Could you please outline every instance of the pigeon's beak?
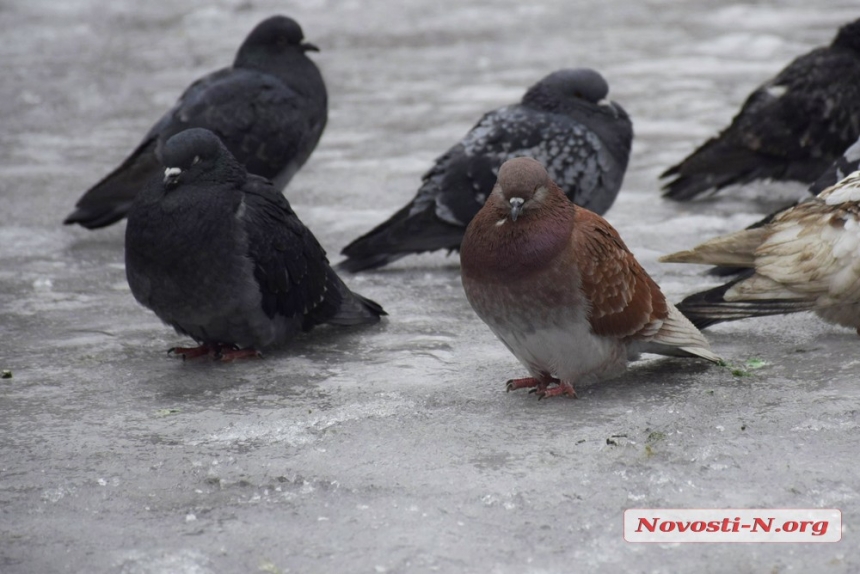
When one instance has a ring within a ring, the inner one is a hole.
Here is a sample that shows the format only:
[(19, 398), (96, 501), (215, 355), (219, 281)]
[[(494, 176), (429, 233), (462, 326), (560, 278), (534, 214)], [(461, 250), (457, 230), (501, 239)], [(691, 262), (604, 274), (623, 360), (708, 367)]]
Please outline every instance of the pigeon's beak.
[(524, 201), (521, 197), (514, 197), (509, 200), (511, 207), (511, 217), (512, 221), (516, 221), (518, 217), (521, 212)]
[(319, 52), (320, 50), (316, 45), (308, 42), (303, 42), (301, 46), (304, 52), (310, 51)]
[(602, 107), (609, 108), (616, 119), (619, 115), (614, 103), (610, 100), (606, 98), (603, 98), (596, 103)]
[(163, 183), (168, 186), (174, 185), (178, 182), (178, 178), (182, 171), (181, 168), (175, 167), (169, 167), (165, 169)]

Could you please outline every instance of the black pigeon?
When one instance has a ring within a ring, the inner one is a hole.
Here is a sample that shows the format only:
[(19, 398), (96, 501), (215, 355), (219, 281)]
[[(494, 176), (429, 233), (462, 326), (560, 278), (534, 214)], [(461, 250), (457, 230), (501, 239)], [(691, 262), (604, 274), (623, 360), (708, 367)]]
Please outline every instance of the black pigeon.
[(135, 196), (150, 177), (161, 170), (160, 151), (165, 142), (173, 135), (191, 127), (207, 128), (217, 134), (232, 153), (250, 172), (272, 180), (281, 191), (311, 154), (320, 138), (327, 120), (327, 90), (318, 68), (306, 55), (306, 51), (318, 51), (317, 46), (304, 42), (302, 28), (291, 18), (275, 15), (258, 24), (241, 45), (232, 66), (215, 72), (196, 81), (184, 92), (175, 105), (151, 129), (131, 155), (116, 169), (84, 194), (77, 203), (75, 211), (66, 218), (65, 224), (77, 223), (91, 229), (107, 226), (124, 218)]
[(710, 139), (679, 164), (664, 172), (660, 178), (675, 177), (664, 186), (664, 196), (677, 200), (688, 200), (706, 191), (760, 179), (789, 180), (811, 183), (860, 136), (860, 19), (841, 27), (831, 45), (819, 48), (795, 59), (774, 78), (762, 85), (750, 95), (730, 125), (714, 138)]
[(211, 131), (194, 127), (170, 138), (163, 146), (161, 156), (165, 167), (164, 176), (154, 176), (142, 189), (129, 212), (125, 244), (126, 275), (134, 297), (175, 330), (196, 340), (201, 347), (174, 349), (187, 357), (208, 353), (230, 359), (283, 344), (299, 331), (307, 331), (319, 324), (354, 325), (378, 322), (384, 310), (376, 303), (350, 291), (331, 268), (322, 247), (294, 213), (285, 197), (266, 179), (248, 173)]
[(627, 165), (633, 134), (631, 121), (621, 106), (607, 100), (608, 84), (598, 72), (589, 68), (557, 70), (529, 88), (519, 104), (510, 105), (485, 114), (461, 141), (448, 150), (423, 177), (423, 183), (414, 199), (385, 222), (352, 242), (341, 253), (348, 257), (337, 267), (353, 272), (380, 267), (406, 255), (443, 249), (458, 250), (467, 225), (480, 209), (494, 186), (500, 166), (510, 158), (521, 156), (533, 157), (544, 165), (550, 176), (575, 203), (601, 214), (610, 208), (620, 188)]

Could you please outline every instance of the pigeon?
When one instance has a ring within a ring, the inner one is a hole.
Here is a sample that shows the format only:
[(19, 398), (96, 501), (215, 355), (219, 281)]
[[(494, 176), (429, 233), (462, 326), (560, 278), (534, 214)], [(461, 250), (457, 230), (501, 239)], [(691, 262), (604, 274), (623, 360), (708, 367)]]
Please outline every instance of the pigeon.
[[(860, 169), (860, 139), (853, 143), (833, 164), (818, 177), (808, 189), (813, 196), (817, 195), (823, 190), (836, 184), (851, 173)], [(736, 276), (746, 272), (746, 268), (735, 266), (716, 266), (707, 271), (708, 275), (720, 277)], [(775, 211), (747, 227), (748, 230), (767, 225), (779, 215), (797, 205), (801, 201), (795, 201), (789, 205)]]
[(692, 249), (671, 254), (660, 259), (666, 262), (711, 264), (744, 267), (746, 272), (723, 285), (691, 295), (678, 304), (678, 308), (700, 329), (716, 323), (754, 317), (812, 311), (827, 322), (852, 328), (860, 334), (860, 171), (855, 171), (835, 185), (824, 190), (813, 199), (799, 204), (774, 215), (771, 221), (764, 225), (715, 238)]
[(621, 186), (628, 162), (633, 134), (631, 121), (621, 105), (607, 100), (608, 84), (600, 74), (591, 68), (556, 70), (528, 89), (520, 103), (503, 107), (485, 114), (463, 139), (436, 160), (435, 164), (423, 177), (423, 182), (414, 199), (386, 221), (348, 245), (341, 252), (348, 258), (339, 264), (339, 268), (352, 272), (380, 267), (409, 254), (446, 249), (450, 252), (458, 250), (466, 227), (481, 207), (493, 188), (498, 170), (504, 161), (517, 156), (535, 157), (543, 163), (571, 200), (598, 213), (605, 213), (613, 203)]
[(795, 59), (774, 78), (763, 84), (749, 96), (729, 127), (707, 141), (680, 163), (665, 171), (660, 178), (675, 177), (664, 186), (664, 196), (679, 201), (691, 199), (704, 192), (759, 179), (790, 180), (810, 184), (860, 136), (860, 18), (841, 27), (831, 45), (818, 48)]
[(269, 180), (248, 173), (213, 132), (195, 127), (170, 137), (161, 150), (164, 172), (148, 181), (136, 198), (128, 214), (125, 241), (126, 276), (134, 298), (181, 334), (192, 337), (200, 346), (172, 350), (186, 358), (207, 354), (227, 360), (258, 354), (259, 350), (282, 345), (300, 331), (307, 331), (322, 323), (347, 326), (376, 323), (386, 314), (380, 305), (350, 291), (330, 266), (323, 248), (293, 212), (288, 201)]
[(658, 286), (636, 260), (614, 228), (598, 214), (569, 202), (539, 161), (529, 158), (514, 158), (501, 165), (498, 180), (485, 205), (468, 226), (461, 247), (462, 282), (468, 300), (475, 312), (526, 368), (530, 377), (508, 380), (507, 390), (534, 387), (539, 397), (562, 395), (576, 396), (573, 384), (616, 376), (641, 352), (684, 357), (697, 357), (719, 364), (720, 358), (712, 352), (705, 338), (665, 297)]
[(814, 195), (817, 195), (825, 189), (832, 186), (860, 168), (860, 137), (854, 143), (823, 172), (818, 177), (809, 187), (809, 192)]
[(138, 146), (122, 164), (83, 195), (76, 204), (76, 210), (65, 219), (64, 224), (79, 224), (90, 229), (105, 227), (125, 217), (134, 197), (153, 174), (161, 172), (160, 152), (164, 144), (171, 136), (191, 127), (206, 128), (216, 133), (232, 153), (250, 172), (272, 180), (277, 188), (282, 190), (311, 154), (320, 138), (327, 121), (327, 92), (321, 73), (305, 52), (319, 50), (313, 44), (304, 42), (302, 29), (296, 21), (284, 16), (273, 16), (259, 23), (241, 45), (232, 66), (212, 73), (196, 81), (182, 95), (174, 106), (150, 130)]

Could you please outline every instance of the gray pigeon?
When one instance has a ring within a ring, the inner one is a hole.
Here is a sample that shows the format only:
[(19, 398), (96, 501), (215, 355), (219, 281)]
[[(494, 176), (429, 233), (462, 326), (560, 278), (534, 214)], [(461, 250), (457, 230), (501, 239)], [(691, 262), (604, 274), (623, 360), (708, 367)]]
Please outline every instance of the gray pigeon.
[(748, 98), (730, 125), (715, 137), (708, 140), (680, 163), (665, 171), (660, 178), (675, 177), (664, 186), (664, 196), (677, 200), (689, 200), (706, 191), (760, 179), (789, 180), (811, 183), (860, 136), (860, 18), (841, 27), (831, 45), (814, 50), (795, 59), (775, 77), (756, 89)]
[(500, 165), (512, 157), (527, 156), (540, 161), (570, 200), (599, 214), (605, 213), (613, 203), (621, 186), (628, 161), (633, 134), (631, 121), (622, 106), (607, 100), (608, 84), (598, 72), (585, 68), (554, 71), (527, 90), (520, 103), (503, 107), (486, 114), (461, 141), (448, 150), (423, 177), (423, 183), (414, 199), (386, 221), (348, 245), (341, 253), (348, 258), (339, 264), (339, 268), (354, 272), (383, 266), (406, 255), (443, 249), (458, 250), (467, 225), (480, 209), (493, 188)]
[(161, 151), (165, 175), (151, 178), (138, 195), (129, 211), (125, 243), (126, 274), (133, 296), (179, 333), (190, 336), (202, 346), (195, 348), (178, 348), (174, 351), (188, 357), (208, 353), (229, 360), (285, 343), (296, 333), (309, 330), (318, 324), (353, 325), (376, 323), (385, 312), (378, 304), (350, 291), (332, 269), (320, 244), (294, 213), (286, 199), (268, 180), (248, 173), (211, 131), (194, 127), (168, 139)]
[(304, 42), (302, 28), (292, 18), (274, 15), (258, 24), (239, 48), (233, 65), (199, 79), (184, 92), (175, 105), (151, 129), (131, 155), (116, 169), (84, 194), (77, 203), (75, 211), (66, 218), (65, 224), (77, 223), (91, 229), (107, 226), (123, 218), (137, 193), (153, 174), (161, 171), (160, 149), (171, 136), (191, 127), (206, 128), (216, 133), (232, 153), (250, 172), (272, 180), (281, 191), (311, 154), (320, 138), (327, 120), (327, 90), (318, 68), (306, 55), (306, 51), (319, 51), (315, 45)]

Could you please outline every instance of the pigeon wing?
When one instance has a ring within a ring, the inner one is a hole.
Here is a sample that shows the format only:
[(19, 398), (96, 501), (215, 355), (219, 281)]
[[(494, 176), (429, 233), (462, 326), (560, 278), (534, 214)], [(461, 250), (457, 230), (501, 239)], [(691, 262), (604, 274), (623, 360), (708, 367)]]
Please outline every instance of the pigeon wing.
[[(252, 69), (225, 69), (199, 80), (190, 86), (175, 105), (152, 130), (158, 131), (160, 141), (166, 141), (171, 136), (190, 127), (204, 127), (217, 134), (235, 157), (252, 173), (271, 179), (283, 179), (281, 173), (292, 159), (300, 156), (302, 164), (311, 151), (304, 152), (308, 147), (312, 149), (322, 129), (317, 120), (304, 112), (301, 97), (277, 78)], [(300, 163), (291, 170), (290, 177), (299, 168)], [(277, 181), (280, 187), (287, 182)]]
[(248, 255), (253, 262), (255, 277), (261, 290), (263, 311), (269, 316), (304, 317), (303, 326), (306, 330), (318, 323), (321, 309), (336, 308), (340, 303), (338, 290), (329, 288), (329, 276), (331, 272), (325, 252), (314, 236), (300, 221), (285, 198), (272, 187), (270, 183), (251, 176), (244, 189), (243, 214), (244, 227), (248, 237)]
[[(542, 163), (550, 176), (574, 203), (603, 213), (611, 204), (619, 188), (626, 164), (619, 161), (593, 130), (565, 115), (537, 110), (518, 104), (504, 107), (484, 115), (460, 143), (438, 159), (433, 169), (424, 176), (426, 180), (445, 172), (444, 182), (436, 196), (437, 214), (441, 219), (457, 221), (464, 225), (470, 221), (492, 190), (501, 164), (514, 157), (531, 157)], [(450, 170), (451, 163), (459, 169)]]
[(635, 259), (618, 234), (604, 219), (588, 211), (579, 208), (571, 239), (572, 245), (571, 251), (577, 259), (577, 265), (581, 273), (581, 287), (584, 296), (592, 305), (589, 318), (593, 332), (597, 335), (619, 338), (646, 338), (655, 335), (668, 313), (666, 301), (660, 289)]

